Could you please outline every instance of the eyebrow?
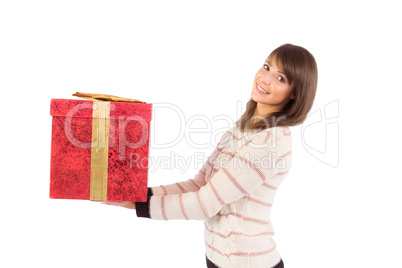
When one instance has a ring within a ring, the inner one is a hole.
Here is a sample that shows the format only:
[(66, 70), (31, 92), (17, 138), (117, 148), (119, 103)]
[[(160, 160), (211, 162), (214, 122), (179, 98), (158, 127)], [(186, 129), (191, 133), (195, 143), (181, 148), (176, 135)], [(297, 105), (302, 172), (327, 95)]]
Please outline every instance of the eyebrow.
[[(272, 64), (267, 60), (264, 62), (268, 63), (269, 66), (272, 66)], [(285, 73), (279, 70), (277, 71), (282, 74), (286, 77)]]

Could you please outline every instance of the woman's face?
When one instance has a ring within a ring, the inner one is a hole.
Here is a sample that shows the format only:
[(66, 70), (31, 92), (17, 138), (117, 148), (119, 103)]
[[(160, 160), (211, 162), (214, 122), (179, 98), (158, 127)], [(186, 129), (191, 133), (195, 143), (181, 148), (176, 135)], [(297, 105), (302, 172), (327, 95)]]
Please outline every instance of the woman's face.
[(253, 86), (251, 94), (251, 98), (257, 103), (256, 115), (263, 115), (281, 110), (290, 100), (295, 98), (293, 91), (292, 93), (293, 85), (288, 84), (288, 79), (284, 74), (282, 70), (278, 69), (276, 62), (268, 58), (264, 63), (262, 67), (257, 72), (254, 79)]

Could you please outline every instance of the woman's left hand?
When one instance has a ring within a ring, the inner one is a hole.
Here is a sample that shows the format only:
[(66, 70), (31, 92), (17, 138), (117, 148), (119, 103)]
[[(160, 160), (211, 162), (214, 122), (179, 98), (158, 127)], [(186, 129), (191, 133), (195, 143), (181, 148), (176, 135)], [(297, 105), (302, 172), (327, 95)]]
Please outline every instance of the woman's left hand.
[(123, 207), (130, 209), (136, 209), (135, 204), (135, 202), (131, 201), (101, 201), (101, 204), (111, 205)]

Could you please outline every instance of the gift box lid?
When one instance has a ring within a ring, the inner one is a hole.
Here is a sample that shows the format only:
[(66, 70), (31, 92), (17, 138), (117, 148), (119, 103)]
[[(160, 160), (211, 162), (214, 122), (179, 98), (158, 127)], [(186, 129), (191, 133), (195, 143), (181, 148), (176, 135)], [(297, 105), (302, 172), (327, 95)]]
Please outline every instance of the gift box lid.
[[(86, 100), (64, 99), (51, 99), (50, 112), (50, 116), (74, 117), (89, 118), (93, 118), (93, 102), (98, 100)], [(110, 118), (129, 117), (134, 115), (142, 117), (145, 121), (151, 121), (152, 117), (152, 104), (148, 103), (138, 103), (115, 101), (110, 101)]]

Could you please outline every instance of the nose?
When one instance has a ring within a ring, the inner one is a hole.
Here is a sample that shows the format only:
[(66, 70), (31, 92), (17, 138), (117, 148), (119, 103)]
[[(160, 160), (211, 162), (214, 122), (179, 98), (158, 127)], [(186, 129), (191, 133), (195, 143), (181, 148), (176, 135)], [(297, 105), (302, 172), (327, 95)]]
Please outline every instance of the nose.
[(268, 74), (266, 75), (264, 75), (261, 80), (263, 83), (263, 84), (268, 85), (272, 84), (271, 83), (272, 75)]

